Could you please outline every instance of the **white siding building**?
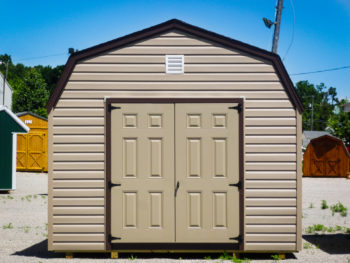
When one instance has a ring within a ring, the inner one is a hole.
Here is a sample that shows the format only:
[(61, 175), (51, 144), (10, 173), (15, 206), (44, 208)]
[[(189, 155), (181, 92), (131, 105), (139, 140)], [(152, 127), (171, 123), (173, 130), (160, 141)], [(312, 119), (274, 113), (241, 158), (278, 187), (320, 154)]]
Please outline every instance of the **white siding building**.
[(12, 104), (12, 94), (13, 92), (8, 82), (6, 80), (5, 83), (5, 102), (3, 102), (3, 98), (4, 94), (3, 90), (4, 86), (4, 78), (3, 74), (0, 73), (0, 105), (2, 105), (4, 104), (7, 108), (11, 110)]

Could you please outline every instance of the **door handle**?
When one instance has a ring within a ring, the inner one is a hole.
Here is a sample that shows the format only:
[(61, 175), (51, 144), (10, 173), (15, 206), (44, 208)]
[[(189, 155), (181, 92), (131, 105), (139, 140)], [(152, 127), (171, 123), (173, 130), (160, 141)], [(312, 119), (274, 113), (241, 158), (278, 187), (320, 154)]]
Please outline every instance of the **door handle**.
[(180, 184), (178, 180), (175, 188), (175, 197), (177, 195), (177, 191), (178, 191)]

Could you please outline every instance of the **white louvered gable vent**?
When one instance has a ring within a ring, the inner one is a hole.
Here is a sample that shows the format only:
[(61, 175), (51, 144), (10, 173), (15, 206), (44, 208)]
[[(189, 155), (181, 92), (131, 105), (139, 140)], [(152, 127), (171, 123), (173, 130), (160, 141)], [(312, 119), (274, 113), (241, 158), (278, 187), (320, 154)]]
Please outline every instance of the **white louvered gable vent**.
[(166, 73), (169, 74), (183, 74), (184, 72), (184, 55), (166, 55)]

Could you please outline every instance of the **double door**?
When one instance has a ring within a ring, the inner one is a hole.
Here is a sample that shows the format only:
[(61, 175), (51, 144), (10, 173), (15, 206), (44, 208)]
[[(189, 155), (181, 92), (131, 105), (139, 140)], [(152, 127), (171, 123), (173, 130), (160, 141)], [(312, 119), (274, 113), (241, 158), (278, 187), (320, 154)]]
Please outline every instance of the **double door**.
[(237, 187), (239, 168), (238, 111), (232, 108), (238, 104), (230, 103), (159, 103), (151, 104), (129, 103), (113, 104), (111, 114), (111, 234), (113, 238), (112, 243), (173, 242), (214, 243), (212, 242), (235, 243), (233, 238), (239, 235), (239, 196)]
[(17, 134), (17, 162), (16, 166), (18, 171), (40, 171), (47, 172), (47, 137), (45, 132), (33, 132), (28, 134)]

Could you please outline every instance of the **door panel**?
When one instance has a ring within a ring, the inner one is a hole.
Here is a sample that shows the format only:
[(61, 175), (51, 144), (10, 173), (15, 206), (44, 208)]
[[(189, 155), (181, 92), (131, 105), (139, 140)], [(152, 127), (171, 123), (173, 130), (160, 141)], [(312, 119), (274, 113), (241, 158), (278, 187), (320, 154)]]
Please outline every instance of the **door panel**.
[(28, 135), (26, 134), (17, 134), (17, 163), (16, 165), (17, 169), (26, 169), (27, 167), (27, 141)]
[(312, 174), (314, 176), (325, 176), (325, 164), (324, 160), (322, 160), (312, 159), (312, 166), (311, 164)]
[(228, 185), (237, 183), (239, 179), (239, 153), (238, 114), (237, 110), (228, 108), (237, 105), (224, 103), (200, 104), (175, 104), (175, 116), (176, 166), (176, 179), (179, 183), (176, 199), (176, 242), (192, 242), (201, 243), (210, 242), (236, 242), (228, 238), (239, 236), (239, 195), (237, 187)]
[(111, 206), (112, 210), (111, 229), (112, 236), (122, 238), (112, 242), (175, 242), (174, 182), (174, 104), (113, 104), (113, 106), (121, 108), (112, 110), (111, 115), (111, 179), (113, 184), (122, 184), (111, 188)]
[(325, 160), (326, 166), (326, 176), (340, 176), (339, 173), (339, 160)]
[(46, 154), (45, 151), (45, 147), (44, 134), (42, 133), (35, 133), (31, 134), (28, 134), (28, 163), (28, 170), (44, 170), (45, 164), (45, 158)]

